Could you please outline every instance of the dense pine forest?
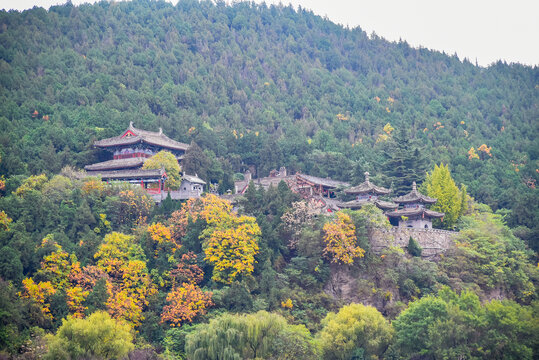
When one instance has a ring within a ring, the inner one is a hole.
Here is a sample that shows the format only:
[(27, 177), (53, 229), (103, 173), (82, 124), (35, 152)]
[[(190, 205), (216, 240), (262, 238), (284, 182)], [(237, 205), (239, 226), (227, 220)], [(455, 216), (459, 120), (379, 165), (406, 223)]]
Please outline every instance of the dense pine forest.
[[(501, 62), (483, 68), (452, 55), (389, 41), (357, 28), (345, 28), (302, 8), (213, 1), (180, 0), (175, 6), (163, 1), (138, 0), (75, 6), (71, 4), (22, 11), (0, 12), (0, 357), (67, 359), (91, 358), (172, 359), (531, 359), (539, 357), (539, 303), (537, 299), (539, 234), (539, 141), (539, 68)], [(215, 185), (222, 195), (249, 169), (258, 178), (284, 165), (287, 170), (359, 184), (368, 170), (373, 181), (403, 195), (416, 180), (421, 191), (445, 204), (446, 221), (435, 225), (458, 232), (454, 245), (436, 259), (426, 258), (412, 237), (406, 248), (389, 246), (381, 251), (372, 250), (368, 235), (392, 227), (381, 211), (373, 206), (327, 214), (289, 189), (284, 182), (267, 190), (252, 185), (233, 205), (213, 194), (183, 202), (165, 200), (158, 206), (141, 190), (80, 175), (85, 165), (109, 159), (110, 155), (93, 147), (93, 141), (119, 135), (131, 121), (142, 130), (162, 131), (175, 140), (190, 144), (181, 168)]]

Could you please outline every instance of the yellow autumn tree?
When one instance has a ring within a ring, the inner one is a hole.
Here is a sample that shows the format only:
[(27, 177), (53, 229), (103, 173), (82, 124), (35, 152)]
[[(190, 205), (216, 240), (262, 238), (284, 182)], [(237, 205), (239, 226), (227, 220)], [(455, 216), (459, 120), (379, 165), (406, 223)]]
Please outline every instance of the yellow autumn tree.
[(71, 256), (63, 250), (61, 246), (55, 243), (53, 244), (55, 249), (51, 254), (44, 256), (43, 260), (41, 263), (41, 268), (37, 271), (37, 275), (48, 279), (55, 288), (59, 289), (63, 289), (69, 285), (69, 276), (71, 269), (73, 263), (77, 262), (76, 256)]
[[(52, 294), (58, 291), (65, 291), (67, 304), (71, 313), (76, 317), (80, 318), (84, 317), (84, 312), (87, 308), (83, 304), (90, 292), (81, 287), (77, 281), (80, 271), (80, 264), (74, 254), (70, 254), (64, 251), (61, 246), (56, 243), (52, 235), (48, 235), (43, 239), (41, 247), (52, 246), (54, 250), (43, 258), (40, 269), (35, 273), (38, 278), (48, 280), (45, 282), (39, 282), (36, 286), (43, 288), (38, 292), (34, 291), (32, 296), (44, 297), (41, 293), (46, 291)], [(32, 286), (33, 279), (27, 279), (27, 285)], [(41, 304), (42, 302), (39, 298), (35, 300)], [(49, 288), (53, 289), (52, 293)], [(44, 313), (49, 312), (45, 310)]]
[(13, 221), (4, 211), (0, 211), (0, 230), (5, 231), (9, 231), (9, 227), (11, 222)]
[(139, 245), (134, 243), (134, 237), (120, 233), (114, 232), (105, 236), (103, 244), (99, 248), (94, 257), (97, 261), (97, 267), (111, 277), (107, 284), (107, 289), (109, 297), (106, 303), (107, 309), (110, 315), (117, 319), (121, 319), (129, 323), (135, 327), (139, 325), (144, 318), (142, 314), (144, 307), (148, 305), (148, 298), (157, 292), (151, 281), (147, 268), (143, 252)]
[(334, 220), (325, 224), (323, 228), (324, 236), (323, 240), (325, 244), (324, 255), (330, 258), (332, 262), (344, 264), (352, 264), (355, 258), (363, 257), (365, 252), (362, 248), (357, 245), (357, 240), (355, 232), (356, 229), (350, 216), (342, 212), (337, 212)]
[(50, 296), (56, 293), (55, 289), (49, 281), (36, 283), (34, 281), (32, 278), (27, 278), (22, 281), (23, 285), (23, 291), (19, 292), (19, 297), (31, 299), (36, 303), (37, 303), (43, 315), (48, 319), (52, 319), (52, 316), (50, 312)]
[(188, 200), (179, 211), (174, 212), (169, 220), (170, 226), (172, 230), (172, 236), (177, 243), (186, 233), (189, 222), (195, 222), (200, 218), (204, 220), (208, 225), (212, 226), (220, 223), (224, 215), (227, 219), (232, 211), (232, 206), (228, 201), (224, 200), (213, 194), (208, 194), (198, 199), (193, 198)]
[(205, 260), (214, 266), (212, 279), (219, 282), (230, 284), (239, 276), (252, 273), (255, 261), (254, 256), (259, 252), (258, 239), (261, 234), (261, 231), (254, 217), (244, 216), (239, 217), (231, 216), (229, 220), (225, 219), (219, 226), (210, 228), (205, 231), (202, 236), (205, 240), (203, 245), (205, 254)]
[(251, 273), (254, 268), (254, 257), (258, 252), (258, 239), (261, 233), (255, 218), (246, 216), (239, 216), (232, 211), (232, 207), (229, 202), (211, 194), (207, 194), (199, 199), (191, 199), (185, 203), (179, 211), (173, 213), (169, 221), (172, 229), (172, 238), (178, 241), (186, 234), (188, 224), (200, 220), (205, 221), (205, 227), (200, 237), (203, 241), (203, 246), (205, 254), (205, 260), (213, 266), (213, 279), (219, 282), (230, 283), (239, 276)]
[(153, 243), (154, 257), (157, 258), (159, 253), (173, 254), (182, 247), (178, 237), (172, 237), (172, 233), (171, 228), (166, 226), (159, 222), (148, 226), (148, 232), (151, 239)]
[(389, 122), (384, 126), (383, 130), (387, 135), (391, 135), (391, 134), (394, 129)]
[(173, 154), (167, 151), (161, 151), (156, 154), (144, 162), (143, 169), (159, 169), (164, 168), (166, 172), (167, 176), (167, 183), (169, 188), (174, 189), (179, 189), (181, 182), (181, 177), (180, 173), (181, 169), (177, 159)]
[(431, 206), (431, 209), (445, 214), (444, 220), (441, 224), (436, 219), (436, 225), (448, 229), (452, 229), (455, 225), (459, 218), (465, 211), (467, 199), (466, 194), (466, 188), (463, 184), (459, 190), (452, 177), (448, 165), (441, 164), (436, 166), (433, 171), (427, 174), (426, 179), (421, 186), (420, 190), (429, 196), (437, 199), (437, 202)]
[(28, 192), (34, 190), (41, 190), (48, 179), (46, 175), (44, 174), (40, 174), (42, 175), (37, 175), (31, 176), (24, 180), (22, 184), (15, 190), (14, 194), (18, 196), (23, 196)]

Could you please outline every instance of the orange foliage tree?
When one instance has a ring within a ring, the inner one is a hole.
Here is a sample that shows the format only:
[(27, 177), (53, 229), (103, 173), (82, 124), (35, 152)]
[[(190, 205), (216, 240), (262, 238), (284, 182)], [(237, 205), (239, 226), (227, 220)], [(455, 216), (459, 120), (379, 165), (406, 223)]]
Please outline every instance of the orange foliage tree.
[(197, 256), (193, 252), (189, 252), (182, 255), (182, 257), (176, 268), (170, 272), (170, 276), (172, 279), (172, 287), (185, 282), (194, 283), (200, 283), (203, 279), (204, 274), (202, 269), (196, 264)]
[[(47, 282), (54, 291), (63, 290), (66, 292), (67, 302), (69, 309), (73, 316), (81, 318), (84, 317), (84, 312), (87, 308), (83, 304), (90, 292), (78, 285), (77, 280), (77, 274), (80, 273), (80, 264), (74, 254), (69, 254), (63, 250), (61, 246), (54, 241), (53, 237), (49, 235), (43, 239), (42, 246), (48, 245), (52, 245), (55, 250), (51, 254), (44, 256), (41, 266), (36, 274), (39, 278), (43, 278), (49, 280)], [(42, 299), (36, 298), (35, 300), (40, 303)]]
[(324, 234), (324, 244), (325, 242), (324, 254), (330, 258), (331, 258), (332, 262), (346, 264), (352, 264), (355, 258), (362, 257), (364, 256), (365, 251), (357, 245), (357, 240), (355, 232), (355, 227), (350, 216), (342, 212), (337, 212), (335, 219), (331, 222), (326, 223), (323, 228)]
[(119, 197), (118, 222), (121, 224), (132, 221), (139, 224), (143, 224), (145, 223), (153, 208), (154, 202), (141, 188), (125, 190), (119, 192)]
[(165, 306), (161, 318), (161, 322), (169, 322), (172, 327), (179, 326), (183, 323), (192, 321), (198, 315), (204, 314), (207, 308), (214, 304), (211, 302), (212, 292), (203, 292), (197, 284), (201, 282), (203, 278), (203, 271), (196, 263), (196, 255), (190, 251), (182, 256), (181, 260), (176, 269), (171, 272), (172, 282), (173, 286), (166, 299), (170, 304)]
[(468, 159), (470, 160), (475, 159), (479, 159), (479, 157), (476, 152), (474, 146), (473, 148), (472, 146), (468, 152)]
[(179, 326), (183, 323), (192, 321), (198, 315), (204, 314), (209, 306), (213, 305), (211, 300), (212, 292), (204, 292), (194, 283), (182, 283), (182, 285), (178, 287), (174, 287), (170, 293), (168, 294), (166, 300), (171, 304), (164, 306), (161, 318), (161, 322), (169, 322), (172, 327)]
[(480, 151), (480, 156), (483, 161), (486, 155), (487, 155), (490, 157), (492, 157), (491, 151), (492, 147), (488, 147), (486, 144), (483, 144), (476, 150)]

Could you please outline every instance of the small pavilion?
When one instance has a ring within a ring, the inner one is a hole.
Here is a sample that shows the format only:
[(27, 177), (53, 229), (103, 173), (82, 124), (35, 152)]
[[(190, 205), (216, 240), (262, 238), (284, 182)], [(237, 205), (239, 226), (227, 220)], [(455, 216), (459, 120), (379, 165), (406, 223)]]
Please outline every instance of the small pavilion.
[(338, 205), (342, 208), (359, 209), (364, 205), (370, 203), (375, 205), (382, 210), (395, 210), (399, 205), (390, 201), (386, 201), (379, 199), (380, 196), (384, 196), (390, 193), (391, 190), (376, 185), (371, 183), (369, 177), (369, 172), (365, 172), (365, 181), (358, 185), (344, 190), (345, 194), (354, 195), (355, 199), (347, 202), (343, 202)]
[(446, 214), (427, 209), (426, 205), (437, 203), (437, 199), (426, 196), (417, 191), (417, 187), (415, 182), (413, 182), (412, 191), (405, 195), (393, 199), (394, 202), (402, 205), (400, 208), (386, 213), (389, 218), (398, 219), (398, 223), (399, 227), (417, 228), (424, 229), (432, 229), (432, 218), (442, 218)]

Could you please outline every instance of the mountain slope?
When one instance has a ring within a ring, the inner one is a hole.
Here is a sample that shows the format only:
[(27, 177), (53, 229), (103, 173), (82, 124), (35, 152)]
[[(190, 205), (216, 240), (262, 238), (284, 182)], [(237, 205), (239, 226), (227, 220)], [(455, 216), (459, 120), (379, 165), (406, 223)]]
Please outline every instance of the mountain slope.
[[(184, 142), (195, 141), (214, 158), (222, 158), (220, 167), (211, 180), (218, 181), (221, 174), (242, 171), (249, 165), (255, 166), (261, 175), (280, 165), (318, 175), (358, 181), (364, 169), (378, 175), (380, 182), (387, 182), (382, 170), (391, 139), (382, 128), (389, 122), (394, 129), (405, 128), (426, 156), (427, 163), (449, 162), (457, 182), (465, 182), (472, 196), (496, 208), (505, 207), (514, 210), (510, 223), (534, 227), (538, 216), (536, 188), (539, 147), (537, 142), (539, 69), (515, 64), (496, 63), (486, 69), (475, 66), (468, 61), (425, 49), (414, 49), (404, 42), (392, 43), (358, 29), (346, 29), (303, 9), (242, 3), (232, 5), (186, 0), (175, 6), (165, 2), (138, 1), (76, 6), (69, 4), (43, 9), (0, 13), (0, 134), (1, 174), (10, 175), (58, 171), (67, 164), (81, 167), (106, 156), (91, 148), (93, 139), (117, 135), (131, 121), (141, 128), (154, 129), (160, 126), (170, 137)], [(479, 159), (468, 159), (470, 147), (478, 148), (484, 143), (491, 153), (478, 152)]]

